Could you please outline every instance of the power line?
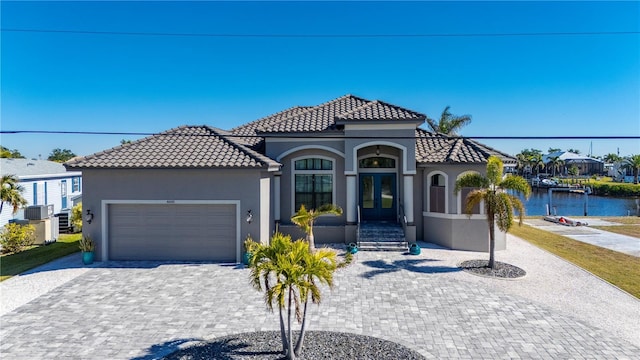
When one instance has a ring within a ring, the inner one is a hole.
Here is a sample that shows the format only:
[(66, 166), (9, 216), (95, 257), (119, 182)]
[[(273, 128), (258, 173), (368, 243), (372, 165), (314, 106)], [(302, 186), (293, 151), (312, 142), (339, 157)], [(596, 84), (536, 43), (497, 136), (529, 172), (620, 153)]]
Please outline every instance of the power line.
[(229, 33), (182, 33), (158, 32), (105, 31), (87, 30), (47, 29), (32, 29), (2, 28), (0, 31), (5, 32), (40, 33), (65, 34), (104, 35), (145, 36), (193, 37), (232, 38), (421, 38), (444, 37), (514, 37), (537, 36), (582, 36), (605, 35), (629, 35), (640, 34), (640, 31), (602, 31), (580, 32), (524, 32), (502, 33), (433, 33), (411, 34), (275, 34), (263, 34), (255, 33), (251, 34)]
[[(532, 139), (536, 140), (625, 140), (640, 139), (640, 135), (631, 135), (619, 136), (615, 135), (609, 136), (452, 136), (442, 135), (443, 137), (453, 139), (510, 140), (528, 140)], [(42, 130), (0, 130), (0, 134), (58, 134), (81, 135), (111, 135), (134, 136), (192, 136), (196, 137), (209, 136), (219, 136), (215, 134), (191, 134), (169, 133), (131, 132), (114, 132), (92, 131), (64, 131)], [(221, 136), (233, 138), (292, 138), (309, 137), (308, 134), (272, 134), (250, 135), (224, 134)], [(376, 137), (366, 136), (353, 136), (331, 135), (324, 135), (327, 133), (318, 133), (320, 139), (371, 139)], [(418, 139), (424, 137), (408, 136), (380, 136), (376, 138), (395, 139)]]

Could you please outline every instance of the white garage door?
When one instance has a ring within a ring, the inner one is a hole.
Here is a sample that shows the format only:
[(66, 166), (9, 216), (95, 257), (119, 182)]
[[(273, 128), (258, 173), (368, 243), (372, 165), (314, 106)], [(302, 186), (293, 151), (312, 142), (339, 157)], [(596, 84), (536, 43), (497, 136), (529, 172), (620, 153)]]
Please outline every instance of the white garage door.
[(236, 229), (237, 223), (236, 204), (111, 204), (108, 209), (109, 239), (109, 260), (198, 260), (228, 262), (236, 262), (237, 233)]

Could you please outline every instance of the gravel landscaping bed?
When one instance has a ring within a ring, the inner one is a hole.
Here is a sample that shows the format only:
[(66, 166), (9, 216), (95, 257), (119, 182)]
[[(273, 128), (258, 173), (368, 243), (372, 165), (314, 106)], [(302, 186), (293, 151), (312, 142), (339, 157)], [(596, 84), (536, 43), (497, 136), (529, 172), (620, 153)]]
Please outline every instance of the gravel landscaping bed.
[[(300, 359), (399, 359), (410, 360), (425, 359), (420, 354), (401, 345), (396, 343), (372, 337), (354, 334), (324, 331), (308, 331), (305, 335), (304, 345)], [(266, 331), (237, 334), (215, 339), (179, 350), (163, 358), (167, 360), (193, 360), (216, 359), (284, 359), (283, 354), (280, 352), (282, 348), (280, 333), (276, 331)], [(297, 339), (297, 333), (293, 336)]]
[(496, 261), (495, 264), (495, 270), (488, 267), (489, 260), (468, 260), (459, 264), (460, 268), (465, 271), (477, 275), (495, 278), (514, 279), (524, 277), (526, 274), (525, 270), (513, 265)]

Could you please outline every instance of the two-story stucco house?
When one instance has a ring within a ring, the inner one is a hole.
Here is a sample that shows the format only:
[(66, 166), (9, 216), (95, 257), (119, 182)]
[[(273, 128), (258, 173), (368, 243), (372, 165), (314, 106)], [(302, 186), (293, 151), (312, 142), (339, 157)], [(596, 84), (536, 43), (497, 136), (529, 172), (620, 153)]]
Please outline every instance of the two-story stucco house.
[[(316, 106), (296, 106), (227, 131), (208, 126), (185, 126), (65, 163), (68, 169), (82, 171), (84, 184), (83, 205), (95, 216), (91, 224), (84, 224), (83, 231), (98, 242), (98, 259), (127, 260), (145, 259), (239, 261), (243, 239), (249, 234), (256, 240), (267, 242), (276, 227), (283, 232), (295, 232), (289, 218), (303, 204), (309, 209), (331, 202), (344, 208), (343, 216), (320, 218), (316, 234), (316, 243), (355, 241), (358, 222), (402, 222), (407, 241), (428, 241), (451, 248), (488, 251), (488, 227), (481, 208), (470, 219), (460, 211), (469, 188), (456, 195), (453, 190), (456, 179), (466, 172), (484, 172), (488, 156), (497, 155), (509, 164), (516, 163), (512, 157), (471, 140), (431, 133), (418, 127), (425, 121), (425, 115), (391, 104), (347, 95)], [(505, 235), (497, 235), (497, 249), (505, 248)]]

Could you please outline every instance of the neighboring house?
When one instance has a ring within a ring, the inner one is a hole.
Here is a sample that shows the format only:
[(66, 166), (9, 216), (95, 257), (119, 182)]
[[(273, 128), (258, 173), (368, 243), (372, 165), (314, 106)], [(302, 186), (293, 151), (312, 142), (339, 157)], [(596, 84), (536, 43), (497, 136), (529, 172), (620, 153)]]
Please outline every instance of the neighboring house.
[(557, 157), (564, 162), (560, 171), (561, 172), (556, 172), (556, 175), (565, 176), (568, 174), (568, 169), (575, 165), (579, 171), (579, 175), (584, 175), (588, 176), (593, 175), (601, 175), (605, 173), (605, 165), (603, 161), (586, 156), (566, 151), (561, 151), (555, 152), (543, 156), (543, 161), (546, 165), (547, 173), (553, 173), (551, 162), (553, 159)]
[[(97, 257), (103, 260), (141, 260), (146, 259), (240, 261), (242, 240), (249, 234), (256, 240), (266, 242), (276, 229), (286, 233), (298, 233), (290, 218), (303, 203), (310, 209), (330, 202), (344, 208), (344, 215), (321, 217), (316, 226), (316, 243), (356, 241), (357, 221), (376, 221), (405, 222), (407, 241), (423, 240), (456, 249), (488, 251), (488, 229), (482, 206), (469, 218), (462, 211), (464, 198), (470, 189), (454, 194), (455, 179), (467, 172), (484, 173), (489, 155), (497, 155), (510, 165), (516, 164), (514, 158), (471, 140), (431, 133), (418, 127), (425, 122), (425, 115), (380, 101), (369, 101), (349, 94), (317, 106), (294, 107), (227, 131), (207, 126), (184, 126), (91, 155), (69, 161), (65, 165), (69, 170), (82, 170), (85, 188), (83, 206), (95, 216), (91, 224), (84, 224), (83, 231), (97, 241)], [(505, 233), (497, 234), (497, 249), (505, 249)]]
[[(78, 171), (67, 171), (62, 164), (45, 160), (2, 158), (0, 162), (0, 175), (16, 175), (19, 180), (19, 185), (24, 188), (23, 196), (27, 202), (27, 206), (38, 205), (53, 205), (55, 214), (69, 209), (73, 206), (72, 199), (80, 197), (82, 193), (82, 173)], [(22, 208), (14, 216), (11, 205), (6, 202), (0, 215), (0, 226), (4, 226), (10, 219), (24, 219)]]

